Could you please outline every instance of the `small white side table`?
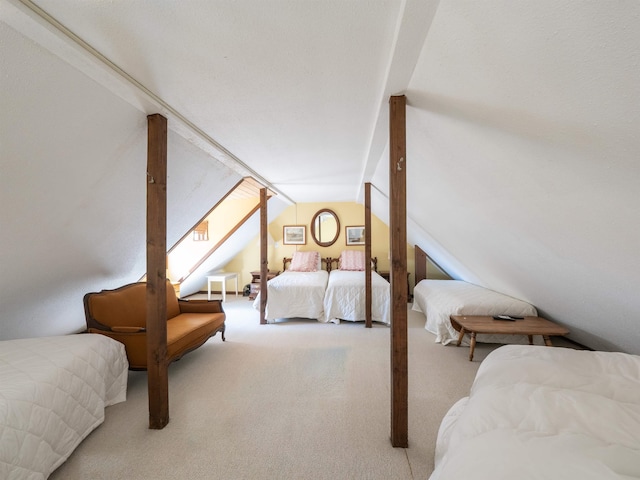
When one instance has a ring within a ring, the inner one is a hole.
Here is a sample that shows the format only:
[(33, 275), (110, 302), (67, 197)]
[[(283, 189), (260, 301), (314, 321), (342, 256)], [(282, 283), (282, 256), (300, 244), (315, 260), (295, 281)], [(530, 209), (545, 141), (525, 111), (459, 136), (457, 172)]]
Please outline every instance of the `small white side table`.
[(232, 278), (235, 280), (235, 284), (236, 296), (238, 295), (238, 274), (233, 272), (221, 272), (216, 274), (210, 275), (207, 276), (208, 294), (208, 300), (211, 300), (211, 286), (212, 282), (221, 282), (222, 302), (226, 301), (226, 280)]

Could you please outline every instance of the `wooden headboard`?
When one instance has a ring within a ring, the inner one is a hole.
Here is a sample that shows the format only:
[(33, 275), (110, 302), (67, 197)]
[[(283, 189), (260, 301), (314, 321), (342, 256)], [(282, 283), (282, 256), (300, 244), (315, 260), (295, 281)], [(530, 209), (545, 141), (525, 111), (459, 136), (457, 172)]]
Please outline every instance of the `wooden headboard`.
[(415, 245), (414, 253), (415, 281), (415, 286), (422, 280), (427, 279), (427, 266), (429, 262), (431, 263), (447, 276), (450, 278), (453, 278), (441, 267), (424, 251), (417, 245)]
[(416, 286), (421, 280), (427, 279), (427, 264), (428, 256), (419, 246), (415, 245), (414, 254), (415, 282)]
[[(327, 260), (328, 271), (330, 272), (334, 269), (339, 269), (339, 258), (340, 257), (336, 258), (329, 257)], [(377, 272), (377, 257), (371, 257), (371, 266), (373, 271)], [(335, 268), (333, 265), (335, 262)]]
[[(324, 265), (325, 269), (328, 272), (332, 271), (331, 270), (331, 263), (334, 259), (333, 260), (331, 257), (321, 258), (321, 264)], [(284, 257), (283, 260), (283, 271), (287, 271), (287, 265), (292, 262), (292, 257)]]
[[(334, 269), (339, 269), (339, 258), (323, 257), (321, 261), (327, 271), (330, 272)], [(287, 265), (292, 262), (292, 257), (283, 257), (283, 271), (287, 271)], [(371, 259), (372, 267), (373, 271), (377, 272), (377, 257), (372, 257)], [(335, 262), (335, 268), (333, 264), (334, 264)]]

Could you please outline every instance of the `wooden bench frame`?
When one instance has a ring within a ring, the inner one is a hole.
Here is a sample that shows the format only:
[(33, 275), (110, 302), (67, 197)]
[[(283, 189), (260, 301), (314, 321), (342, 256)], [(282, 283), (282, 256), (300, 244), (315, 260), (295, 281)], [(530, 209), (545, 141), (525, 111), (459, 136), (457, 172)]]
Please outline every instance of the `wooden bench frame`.
[(563, 327), (541, 317), (527, 316), (521, 319), (513, 320), (497, 320), (490, 316), (452, 315), (450, 317), (452, 325), (456, 330), (460, 332), (456, 346), (461, 345), (465, 333), (469, 333), (471, 338), (470, 347), (469, 361), (473, 360), (477, 334), (495, 334), (518, 335), (527, 335), (529, 339), (529, 344), (533, 345), (533, 335), (542, 335), (546, 346), (552, 346), (550, 336), (561, 336), (569, 334), (569, 330)]

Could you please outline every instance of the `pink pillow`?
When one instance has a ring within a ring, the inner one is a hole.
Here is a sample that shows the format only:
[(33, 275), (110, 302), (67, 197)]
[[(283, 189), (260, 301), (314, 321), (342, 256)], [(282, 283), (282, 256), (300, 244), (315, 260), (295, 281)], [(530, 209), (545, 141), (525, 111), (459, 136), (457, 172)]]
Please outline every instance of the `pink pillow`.
[(318, 270), (318, 265), (320, 260), (318, 252), (295, 252), (292, 259), (289, 269), (290, 271), (307, 272), (312, 272)]
[(350, 250), (346, 250), (341, 253), (340, 259), (340, 263), (339, 270), (360, 271), (364, 271), (366, 266), (365, 255), (363, 251)]

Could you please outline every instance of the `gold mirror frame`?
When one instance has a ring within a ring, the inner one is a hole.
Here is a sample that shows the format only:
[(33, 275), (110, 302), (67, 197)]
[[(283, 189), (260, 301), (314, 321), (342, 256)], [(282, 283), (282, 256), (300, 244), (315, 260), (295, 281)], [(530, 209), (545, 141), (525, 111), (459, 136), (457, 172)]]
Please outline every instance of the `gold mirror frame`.
[[(310, 228), (312, 237), (317, 245), (324, 247), (328, 247), (334, 244), (337, 240), (339, 236), (340, 232), (340, 223), (337, 214), (333, 211), (329, 209), (320, 209), (314, 216), (311, 222)], [(335, 234), (331, 240), (326, 241), (322, 242), (321, 231), (321, 219), (323, 214), (327, 214), (333, 216), (336, 224), (336, 230)]]

